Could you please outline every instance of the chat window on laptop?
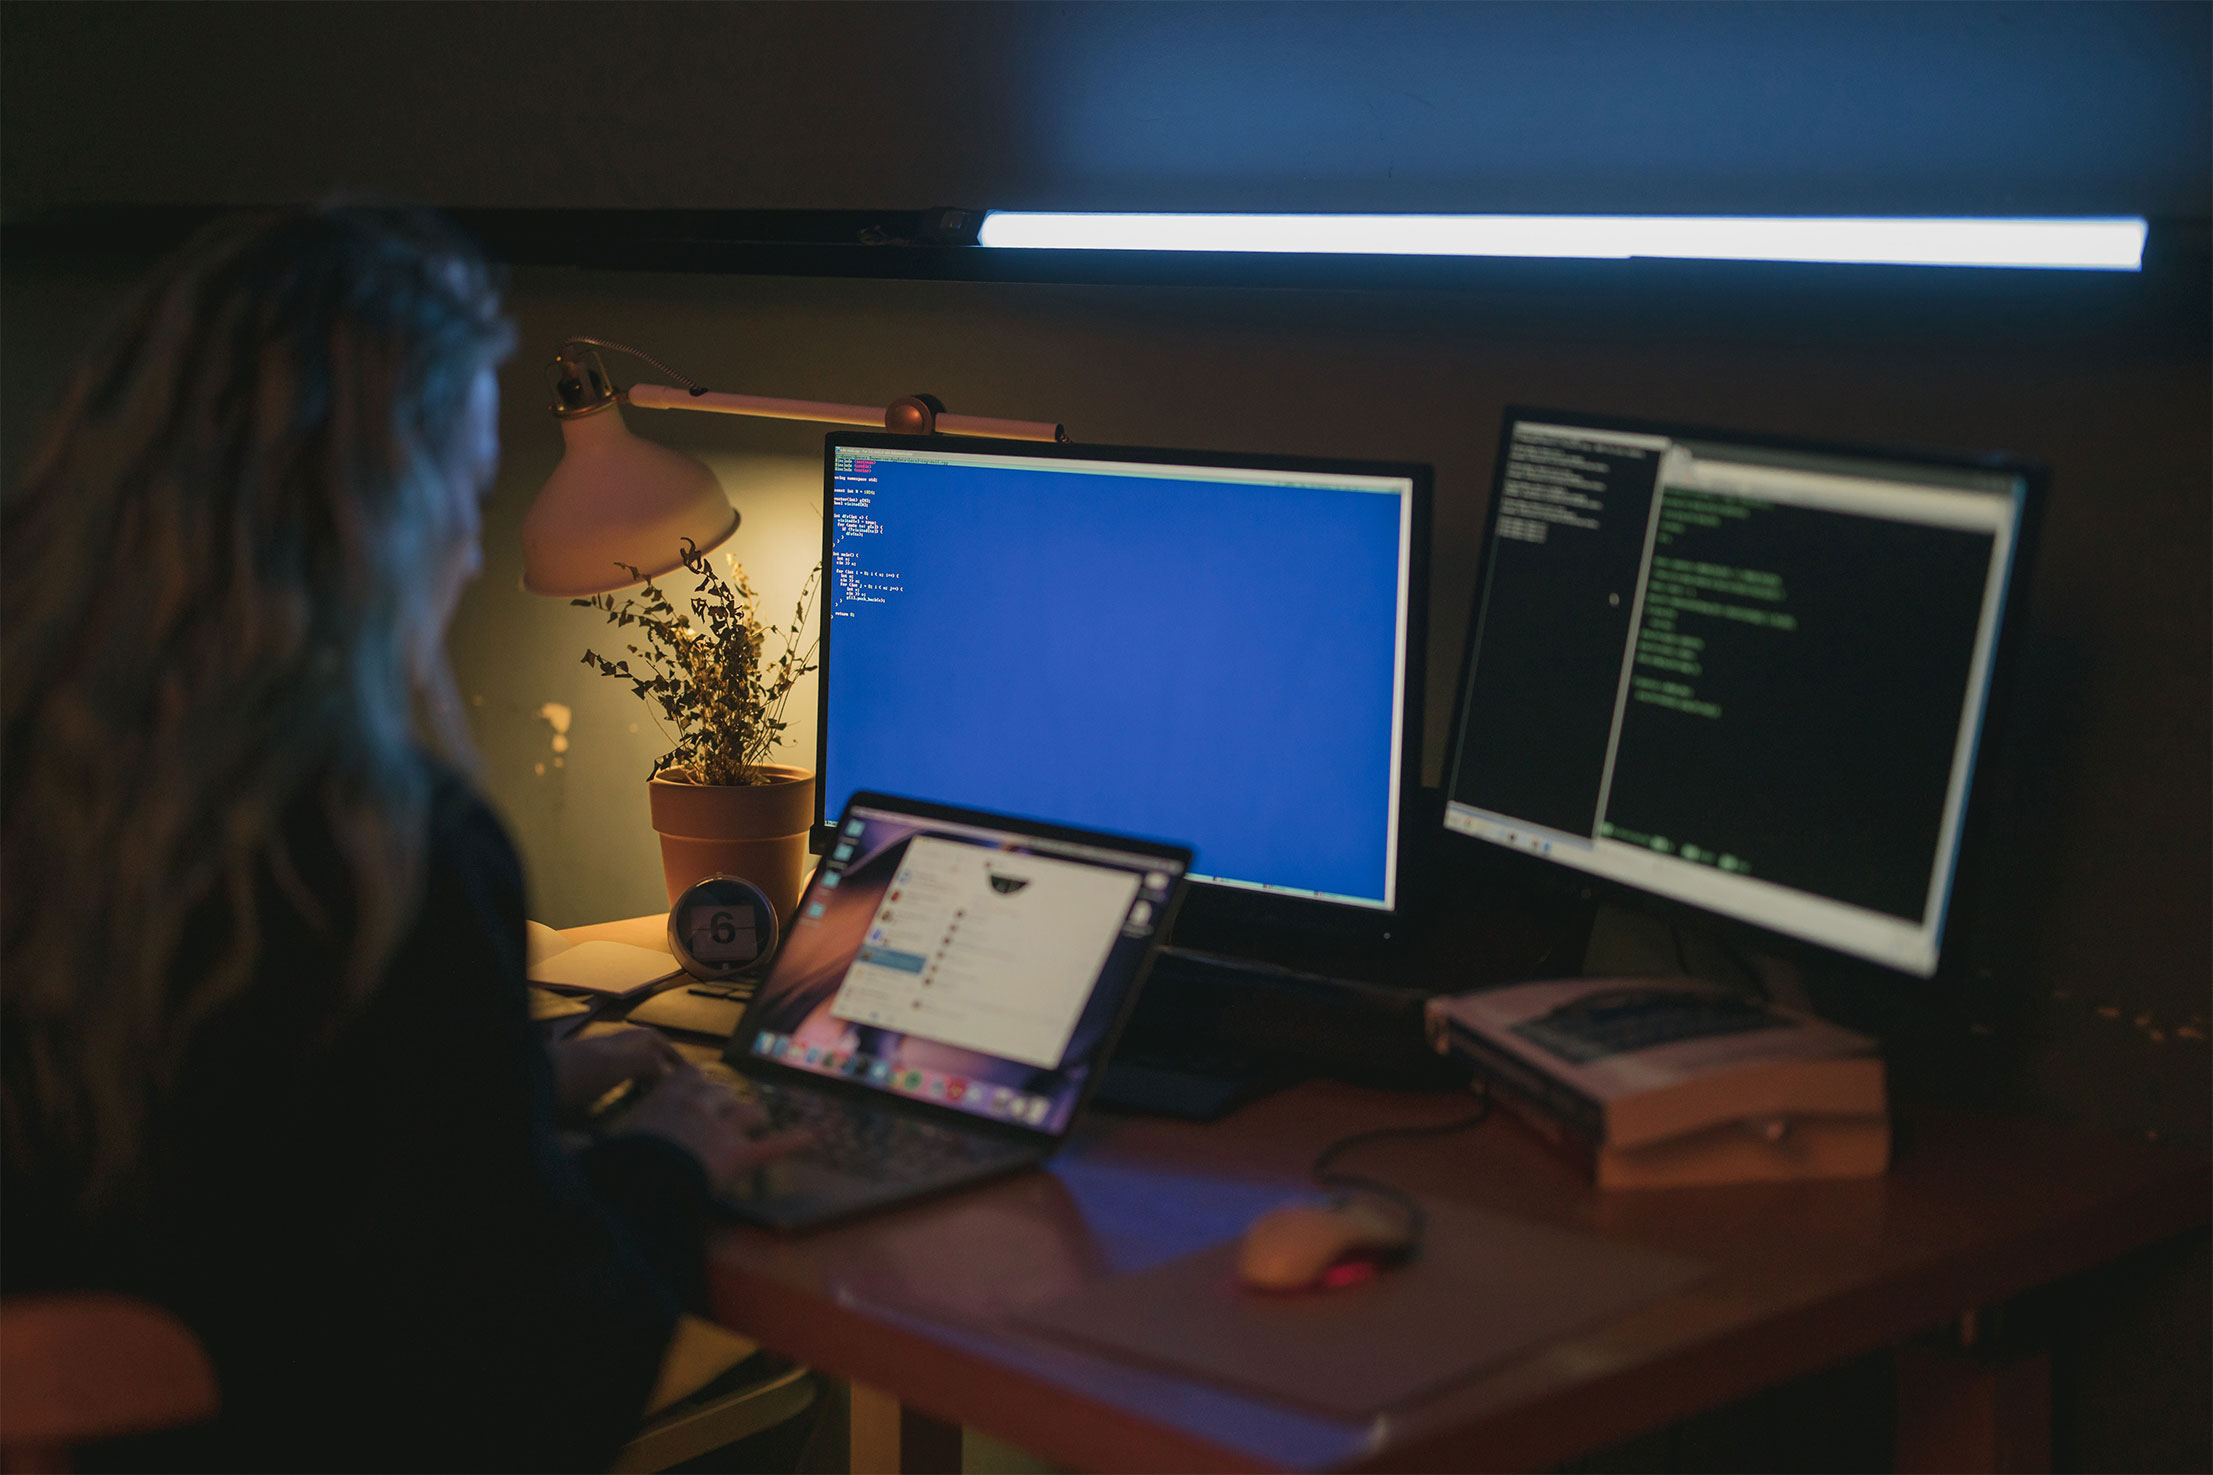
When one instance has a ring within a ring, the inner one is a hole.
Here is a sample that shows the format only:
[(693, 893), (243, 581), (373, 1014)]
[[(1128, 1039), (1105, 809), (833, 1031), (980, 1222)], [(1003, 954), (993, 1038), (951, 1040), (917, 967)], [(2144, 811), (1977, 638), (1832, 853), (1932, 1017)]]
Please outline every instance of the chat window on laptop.
[(1049, 1133), (1067, 1128), (1173, 889), (1174, 867), (1161, 859), (855, 806), (835, 841), (745, 1025), (754, 1057)]

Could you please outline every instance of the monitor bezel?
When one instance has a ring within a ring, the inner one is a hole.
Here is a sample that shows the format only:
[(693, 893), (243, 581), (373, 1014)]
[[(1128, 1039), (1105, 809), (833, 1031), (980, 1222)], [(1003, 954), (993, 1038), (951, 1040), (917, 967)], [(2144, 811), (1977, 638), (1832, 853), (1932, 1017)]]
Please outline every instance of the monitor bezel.
[[(1961, 965), (1963, 928), (1993, 793), (1990, 775), (2011, 697), (2049, 475), (2045, 465), (2013, 454), (1839, 440), (1524, 404), (1508, 404), (1500, 419), (1448, 734), (1437, 825), (1463, 860), (1473, 862), (1480, 884), (1502, 885), (1552, 904), (1566, 915), (1609, 901), (1669, 922), (1689, 924), (1797, 963), (1843, 961), (1920, 985), (1953, 977)], [(1467, 835), (1447, 825), (1464, 736), (1479, 631), (1514, 426), (1524, 421), (1715, 442), (1791, 453), (1878, 462), (1891, 461), (2016, 476), (2023, 487), (2007, 587), (1991, 650), (1988, 692), (1976, 735), (1935, 968), (1928, 975), (1683, 900)]]
[[(1406, 641), (1402, 690), (1394, 891), (1391, 906), (1379, 907), (1278, 894), (1192, 878), (1181, 912), (1187, 928), (1201, 933), (1290, 930), (1365, 937), (1389, 937), (1408, 914), (1411, 876), (1422, 847), (1420, 762), (1427, 660), (1431, 510), (1434, 475), (1428, 464), (1348, 458), (1077, 443), (1048, 443), (940, 435), (912, 436), (879, 431), (840, 430), (824, 435), (821, 565), (827, 580), (833, 567), (835, 460), (840, 448), (932, 449), (998, 456), (1141, 463), (1406, 478), (1412, 488), (1408, 523)], [(817, 687), (816, 788), (811, 847), (819, 854), (835, 829), (825, 819), (833, 624), (825, 597)]]

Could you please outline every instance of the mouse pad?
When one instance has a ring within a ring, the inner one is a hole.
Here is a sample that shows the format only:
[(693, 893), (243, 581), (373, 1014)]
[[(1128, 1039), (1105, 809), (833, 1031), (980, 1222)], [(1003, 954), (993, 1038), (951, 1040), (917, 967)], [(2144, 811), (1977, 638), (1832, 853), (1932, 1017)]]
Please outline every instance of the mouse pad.
[(1335, 1416), (1361, 1418), (1414, 1399), (1553, 1339), (1601, 1324), (1702, 1278), (1709, 1270), (1700, 1264), (1466, 1207), (1425, 1202), (1429, 1220), (1423, 1251), (1413, 1262), (1340, 1289), (1285, 1294), (1249, 1290), (1236, 1281), (1234, 1240), (1110, 1281), (1021, 1314), (1018, 1320), (1063, 1340)]

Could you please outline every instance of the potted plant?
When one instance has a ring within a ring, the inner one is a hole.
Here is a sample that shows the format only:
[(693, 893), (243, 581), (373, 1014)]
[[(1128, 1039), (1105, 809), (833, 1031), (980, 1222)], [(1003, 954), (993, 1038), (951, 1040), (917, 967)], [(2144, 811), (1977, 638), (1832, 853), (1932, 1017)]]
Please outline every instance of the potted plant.
[[(637, 632), (623, 660), (586, 650), (583, 663), (632, 686), (674, 746), (655, 762), (648, 784), (651, 820), (659, 837), (670, 904), (699, 878), (718, 873), (738, 875), (763, 888), (786, 923), (800, 896), (815, 805), (813, 771), (769, 761), (787, 725), (782, 713), (799, 678), (815, 670), (819, 640), (800, 645), (820, 580), (819, 566), (807, 577), (789, 627), (779, 630), (760, 621), (756, 597), (742, 570), (732, 561), (730, 581), (721, 577), (689, 538), (682, 545), (682, 563), (699, 581), (686, 614), (633, 566), (623, 565), (644, 587), (633, 595), (600, 594), (571, 603), (599, 610), (618, 629)], [(765, 655), (772, 638), (780, 649), (772, 661)]]

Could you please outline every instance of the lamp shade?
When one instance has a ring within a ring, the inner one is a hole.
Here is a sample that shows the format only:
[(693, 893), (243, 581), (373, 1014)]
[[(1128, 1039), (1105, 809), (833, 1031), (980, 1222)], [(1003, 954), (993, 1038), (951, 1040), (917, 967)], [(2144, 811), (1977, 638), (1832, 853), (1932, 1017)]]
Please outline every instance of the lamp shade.
[(623, 422), (618, 404), (608, 403), (560, 418), (566, 452), (522, 521), (525, 589), (549, 596), (580, 596), (619, 589), (636, 582), (622, 565), (631, 565), (648, 578), (680, 567), (686, 538), (704, 554), (734, 533), (739, 520), (712, 471), (694, 458), (634, 436)]

